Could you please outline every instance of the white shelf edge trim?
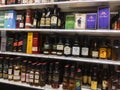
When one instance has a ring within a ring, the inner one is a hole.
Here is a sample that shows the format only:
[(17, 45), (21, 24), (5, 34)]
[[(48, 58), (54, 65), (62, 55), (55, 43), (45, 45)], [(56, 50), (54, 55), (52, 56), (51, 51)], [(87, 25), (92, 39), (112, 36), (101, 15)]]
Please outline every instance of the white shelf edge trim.
[(120, 65), (120, 61), (116, 61), (104, 59), (97, 59), (89, 58), (75, 57), (67, 57), (63, 56), (51, 55), (37, 54), (27, 54), (23, 53), (9, 52), (0, 52), (0, 54), (11, 55), (22, 56), (35, 57), (41, 58), (52, 59), (58, 59), (62, 60), (75, 61), (87, 62), (92, 63), (106, 64), (115, 65)]

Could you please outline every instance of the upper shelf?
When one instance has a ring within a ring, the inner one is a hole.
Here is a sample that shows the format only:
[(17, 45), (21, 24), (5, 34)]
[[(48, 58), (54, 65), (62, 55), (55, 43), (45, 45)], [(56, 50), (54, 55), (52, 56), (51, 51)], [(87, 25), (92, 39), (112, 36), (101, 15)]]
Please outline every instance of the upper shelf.
[(55, 33), (62, 34), (66, 34), (75, 35), (73, 34), (85, 35), (100, 36), (120, 36), (120, 30), (106, 30), (108, 29), (104, 30), (100, 29), (94, 30), (80, 30), (66, 29), (6, 29), (2, 28), (4, 29), (0, 28), (0, 31), (8, 31), (13, 32), (11, 31), (16, 32), (22, 32), (20, 31), (25, 32), (37, 32), (49, 34), (54, 34)]
[[(2, 5), (0, 6), (0, 10), (4, 10), (13, 9), (17, 10), (30, 9), (37, 9), (45, 7), (45, 8), (48, 7), (52, 7), (54, 5), (59, 5), (57, 6), (63, 10), (61, 11), (77, 11), (75, 10), (80, 11), (84, 11), (82, 10), (86, 11), (90, 10), (89, 11), (92, 9), (93, 10), (97, 10), (97, 8), (94, 8), (100, 6), (107, 5), (111, 7), (111, 11), (115, 10), (114, 11), (119, 9), (120, 5), (120, 0), (80, 0), (78, 1), (66, 1), (60, 2), (46, 3), (42, 3), (28, 4), (20, 4), (6, 5)], [(88, 8), (89, 6), (89, 10)]]

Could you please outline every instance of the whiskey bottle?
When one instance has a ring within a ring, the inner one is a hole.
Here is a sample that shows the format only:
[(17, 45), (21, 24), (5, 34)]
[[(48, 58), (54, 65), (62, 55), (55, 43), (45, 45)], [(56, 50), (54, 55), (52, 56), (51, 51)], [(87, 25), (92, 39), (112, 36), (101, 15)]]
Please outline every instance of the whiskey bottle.
[(44, 47), (43, 53), (46, 54), (50, 54), (50, 44), (48, 36), (46, 36), (46, 39), (43, 46), (44, 46), (43, 49)]
[(51, 24), (51, 8), (48, 7), (47, 10), (45, 22), (45, 26), (46, 28), (50, 28)]
[(53, 62), (49, 63), (49, 68), (48, 71), (49, 69), (48, 74), (48, 85), (51, 85), (53, 82), (53, 63), (51, 63)]
[(33, 28), (38, 28), (38, 10), (35, 10), (34, 13), (33, 26)]
[(4, 57), (2, 56), (0, 56), (0, 78), (4, 77), (3, 76), (3, 61)]
[(58, 11), (57, 13), (58, 7), (55, 5), (52, 12), (51, 17), (51, 28), (56, 29), (58, 28), (58, 17), (57, 15)]
[(81, 90), (82, 80), (82, 72), (80, 68), (78, 68), (76, 73), (75, 80), (75, 90)]
[(117, 25), (117, 30), (120, 30), (120, 10), (118, 13)]
[(17, 52), (18, 48), (18, 35), (19, 34), (15, 33), (13, 45), (13, 52)]
[(57, 53), (57, 40), (55, 35), (54, 37), (52, 37), (53, 42), (52, 40), (52, 47), (51, 45), (52, 50), (51, 48), (51, 53), (52, 55), (56, 55)]
[(94, 40), (92, 44), (91, 55), (92, 58), (98, 58), (99, 56), (99, 51), (98, 44), (97, 40)]
[(22, 62), (21, 75), (21, 81), (22, 83), (26, 82), (26, 72), (27, 66), (26, 68), (27, 62), (27, 60), (25, 60)]
[(60, 79), (59, 81), (60, 77), (59, 74), (60, 76), (59, 67), (59, 62), (55, 62), (55, 66), (53, 72), (53, 79), (52, 88), (57, 89), (59, 88), (59, 83)]
[(57, 9), (58, 13), (57, 11), (58, 21), (58, 29), (62, 28), (61, 27), (61, 17), (60, 12), (60, 8)]
[(80, 48), (79, 43), (77, 38), (76, 37), (72, 47), (72, 56), (79, 57), (80, 55)]
[(73, 64), (70, 68), (69, 83), (69, 90), (75, 90), (75, 66)]
[(87, 69), (88, 64), (86, 65), (84, 65), (84, 67), (82, 79), (82, 84), (84, 85), (88, 85), (88, 67)]
[(13, 80), (13, 76), (14, 64), (14, 59), (12, 57), (9, 59), (9, 63), (8, 72), (8, 80)]
[(69, 90), (69, 65), (65, 65), (64, 69), (63, 80), (63, 87), (62, 85), (63, 90)]
[(88, 42), (88, 38), (85, 38), (83, 42), (83, 44), (81, 48), (81, 56), (84, 57), (89, 57), (89, 49)]
[(66, 56), (70, 56), (71, 54), (71, 47), (69, 39), (67, 37), (64, 47), (64, 55)]
[(57, 55), (61, 55), (59, 56), (63, 55), (63, 51), (64, 45), (62, 41), (62, 38), (59, 38), (59, 42), (57, 44)]
[(23, 43), (24, 45), (23, 40), (23, 33), (21, 33), (19, 34), (18, 45), (17, 46), (18, 50), (16, 51), (20, 52), (23, 52)]
[(107, 39), (106, 43), (107, 47), (107, 59), (110, 60), (112, 59), (112, 51), (111, 40)]
[(44, 7), (42, 10), (42, 15), (40, 19), (40, 28), (45, 28), (45, 27), (46, 23), (45, 25), (46, 21), (45, 22), (46, 18), (46, 9)]

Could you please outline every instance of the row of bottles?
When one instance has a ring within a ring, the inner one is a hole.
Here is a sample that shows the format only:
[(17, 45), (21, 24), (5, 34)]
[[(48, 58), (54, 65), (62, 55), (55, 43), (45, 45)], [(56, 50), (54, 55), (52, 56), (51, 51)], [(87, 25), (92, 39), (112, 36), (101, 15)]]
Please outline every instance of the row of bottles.
[(105, 37), (85, 36), (81, 36), (75, 35), (75, 36), (73, 39), (71, 36), (55, 35), (51, 35), (51, 36), (43, 34), (35, 33), (8, 33), (7, 36), (6, 51), (18, 52), (22, 52), (30, 54), (41, 54), (50, 55), (67, 56), (81, 57), (94, 58), (99, 59), (120, 60), (119, 54), (120, 50), (120, 42), (119, 38), (115, 38), (111, 39), (110, 37)]
[(26, 83), (31, 85), (44, 87), (46, 84), (51, 85), (52, 88), (59, 88), (60, 84), (62, 84), (62, 86), (63, 90), (81, 90), (81, 86), (87, 86), (91, 88), (91, 90), (97, 90), (97, 88), (101, 88), (103, 90), (116, 90), (120, 89), (120, 68), (110, 65), (106, 65), (87, 63), (69, 62), (69, 63), (66, 61), (54, 61), (46, 60), (48, 61), (40, 60), (36, 60), (38, 59), (33, 60), (29, 58), (18, 57), (12, 56), (5, 56), (1, 55), (0, 58), (0, 78), (11, 80), (16, 81), (14, 82), (21, 81), (22, 83)]

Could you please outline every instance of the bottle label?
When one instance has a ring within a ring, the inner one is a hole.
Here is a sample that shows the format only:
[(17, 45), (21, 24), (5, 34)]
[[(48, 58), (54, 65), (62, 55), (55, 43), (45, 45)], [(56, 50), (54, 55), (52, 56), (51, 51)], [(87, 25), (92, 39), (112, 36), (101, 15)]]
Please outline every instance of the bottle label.
[(50, 18), (46, 18), (46, 26), (50, 26)]
[(100, 55), (99, 53), (100, 56), (98, 57), (103, 58), (107, 58), (107, 49), (105, 48), (100, 48)]
[(92, 57), (98, 57), (98, 51), (92, 51)]
[(56, 16), (52, 16), (51, 19), (51, 24), (57, 25), (57, 17)]
[(72, 55), (80, 55), (80, 47), (73, 47), (72, 50)]
[(91, 86), (91, 76), (89, 76), (88, 78), (88, 82)]
[(35, 79), (38, 80), (39, 79), (39, 75), (35, 75)]
[(40, 26), (45, 26), (45, 18), (41, 18), (40, 22)]
[(13, 79), (13, 75), (8, 75), (8, 79), (11, 80)]
[(89, 52), (89, 49), (85, 47), (82, 47), (82, 50), (81, 55), (86, 56), (88, 56)]
[(97, 90), (97, 81), (91, 81), (91, 89), (93, 90)]
[(57, 52), (57, 55), (62, 55), (62, 52)]
[(87, 83), (88, 79), (88, 77), (87, 76), (83, 76), (83, 83)]
[(20, 70), (14, 70), (14, 75), (19, 76), (20, 74)]
[(25, 81), (26, 74), (22, 72), (21, 75), (21, 81)]
[(27, 72), (26, 77), (26, 82), (29, 82), (29, 74)]
[(32, 47), (32, 51), (38, 51), (38, 47)]
[(21, 22), (19, 26), (21, 28), (25, 27), (24, 26), (24, 23)]
[(62, 20), (58, 19), (58, 26), (61, 26), (61, 21)]
[(57, 74), (53, 76), (53, 81), (55, 82), (59, 82), (59, 75)]
[(29, 82), (33, 82), (34, 75), (32, 74), (30, 74), (29, 77)]
[(76, 90), (81, 90), (81, 81), (80, 80), (76, 80)]
[(37, 20), (35, 18), (33, 21), (33, 26), (35, 27), (37, 23)]
[(63, 45), (57, 45), (57, 50), (63, 50)]
[(11, 75), (12, 73), (12, 69), (8, 69), (8, 74)]
[(108, 82), (105, 80), (103, 80), (102, 83), (102, 89), (107, 89), (108, 87)]
[(45, 54), (49, 54), (49, 51), (44, 51), (43, 53)]
[(67, 47), (64, 47), (64, 54), (66, 55), (71, 54), (71, 48), (69, 46), (65, 46)]
[(50, 47), (50, 45), (48, 44), (44, 44), (44, 49), (49, 49)]

